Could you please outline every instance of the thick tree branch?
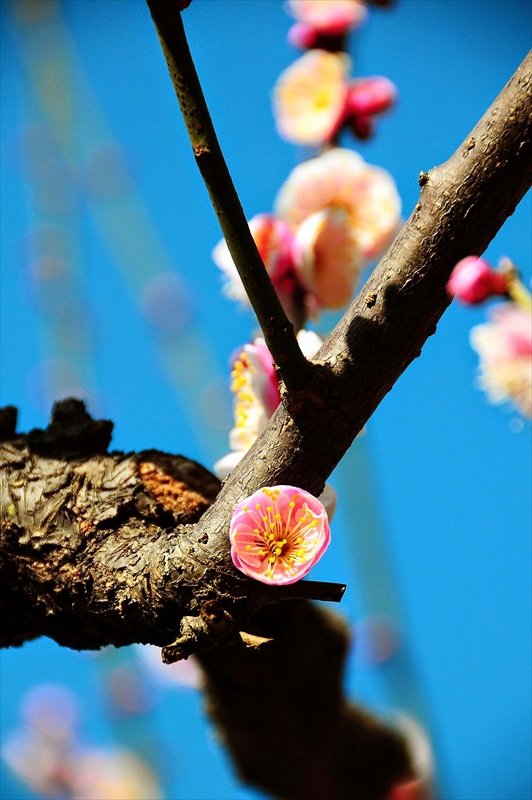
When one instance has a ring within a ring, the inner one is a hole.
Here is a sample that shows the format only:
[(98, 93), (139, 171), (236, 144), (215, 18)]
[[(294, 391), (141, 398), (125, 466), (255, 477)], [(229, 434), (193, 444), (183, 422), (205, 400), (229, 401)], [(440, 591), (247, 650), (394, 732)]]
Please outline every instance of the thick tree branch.
[(206, 185), (228, 247), (263, 332), (265, 340), (287, 386), (294, 390), (304, 390), (311, 380), (314, 372), (312, 365), (305, 359), (299, 347), (292, 324), (286, 315), (273, 286), (254, 241), (219, 144), (189, 49), (181, 17), (176, 5), (165, 0), (146, 0), (157, 30), (192, 146), (196, 162)]
[[(194, 525), (219, 492), (219, 480), (194, 461), (153, 450), (136, 453), (106, 453), (113, 424), (91, 419), (80, 401), (70, 400), (56, 404), (49, 428), (31, 431), (28, 436), (16, 436), (14, 409), (7, 407), (0, 416), (0, 427), (6, 440), (0, 447), (2, 536), (0, 548), (2, 631), (0, 646), (16, 645), (40, 635), (47, 635), (64, 645), (79, 649), (95, 649), (107, 644), (124, 645), (139, 641), (169, 646), (167, 654), (170, 661), (202, 646), (205, 630), (216, 631), (220, 640), (231, 639), (235, 633), (232, 612), (239, 607), (237, 618), (246, 619), (262, 604), (283, 599), (309, 598), (340, 601), (345, 585), (304, 581), (268, 592), (268, 587), (243, 577), (229, 563), (223, 568), (224, 554), (214, 550), (208, 534)], [(183, 645), (169, 647), (181, 630), (185, 637)], [(224, 597), (231, 598), (226, 608), (218, 599)]]
[(254, 617), (252, 630), (263, 636), (272, 637), (272, 642), (259, 650), (220, 647), (199, 656), (206, 676), (207, 710), (216, 723), (243, 780), (276, 797), (294, 800), (381, 800), (394, 784), (420, 777), (412, 772), (411, 755), (401, 734), (380, 722), (363, 710), (347, 702), (342, 689), (342, 676), (349, 640), (347, 626), (342, 619), (306, 602), (278, 603), (264, 609)]

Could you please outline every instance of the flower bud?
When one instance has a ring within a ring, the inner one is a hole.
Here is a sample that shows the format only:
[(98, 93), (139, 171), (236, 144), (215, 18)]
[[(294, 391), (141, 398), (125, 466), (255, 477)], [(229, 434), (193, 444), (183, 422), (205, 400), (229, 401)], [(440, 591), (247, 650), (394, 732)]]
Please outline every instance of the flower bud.
[(495, 271), (485, 259), (473, 256), (469, 256), (461, 260), (455, 267), (447, 285), (447, 290), (450, 295), (455, 297), (464, 304), (472, 305), (481, 303), (495, 295), (505, 295), (507, 290), (507, 279), (505, 275)]
[(395, 85), (389, 79), (379, 76), (358, 80), (353, 83), (348, 95), (346, 107), (346, 111), (347, 115), (362, 116), (370, 116), (382, 113), (392, 108), (396, 101), (397, 95), (397, 90)]

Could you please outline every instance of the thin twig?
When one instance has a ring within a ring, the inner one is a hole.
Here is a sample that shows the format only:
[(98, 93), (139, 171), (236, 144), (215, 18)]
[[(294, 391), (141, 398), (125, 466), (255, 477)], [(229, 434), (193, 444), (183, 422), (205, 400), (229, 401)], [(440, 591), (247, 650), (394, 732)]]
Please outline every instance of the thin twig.
[(187, 42), (180, 14), (175, 5), (165, 0), (146, 0), (158, 33), (198, 166), (204, 180), (230, 252), (263, 332), (266, 343), (280, 371), (282, 379), (289, 390), (299, 391), (305, 389), (311, 382), (314, 372), (312, 364), (305, 359), (298, 345), (293, 326), (284, 311), (266, 270), (254, 241), (216, 136)]

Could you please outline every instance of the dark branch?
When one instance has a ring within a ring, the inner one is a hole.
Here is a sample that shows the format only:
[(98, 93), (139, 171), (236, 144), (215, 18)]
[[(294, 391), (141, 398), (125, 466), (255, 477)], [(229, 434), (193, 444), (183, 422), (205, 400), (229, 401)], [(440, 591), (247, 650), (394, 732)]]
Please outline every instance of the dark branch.
[(343, 669), (349, 642), (347, 626), (343, 620), (309, 603), (293, 602), (269, 607), (258, 613), (252, 621), (252, 630), (263, 637), (270, 637), (274, 640), (259, 650), (221, 647), (203, 654), (200, 658), (206, 677), (207, 710), (216, 723), (243, 780), (276, 797), (290, 800), (382, 800), (395, 784), (418, 777), (411, 772), (411, 759), (402, 735), (347, 701), (342, 688)]
[(267, 345), (287, 387), (292, 390), (304, 390), (311, 380), (314, 372), (312, 365), (304, 357), (299, 347), (292, 324), (285, 313), (269, 277), (252, 236), (218, 141), (188, 46), (180, 13), (174, 5), (166, 0), (147, 0), (160, 40), (190, 139), (196, 161), (208, 191), (228, 247), (260, 325)]

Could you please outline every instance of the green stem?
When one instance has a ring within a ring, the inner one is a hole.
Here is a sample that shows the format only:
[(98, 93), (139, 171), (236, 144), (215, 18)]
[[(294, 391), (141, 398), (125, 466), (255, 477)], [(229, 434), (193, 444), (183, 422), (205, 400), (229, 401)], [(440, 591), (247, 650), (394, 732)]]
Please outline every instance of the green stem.
[(158, 33), (198, 166), (204, 180), (228, 247), (263, 332), (266, 342), (288, 390), (299, 391), (305, 389), (311, 382), (314, 372), (312, 364), (305, 359), (298, 345), (293, 326), (283, 310), (250, 232), (249, 227), (218, 142), (187, 42), (180, 14), (175, 5), (167, 0), (146, 0)]

